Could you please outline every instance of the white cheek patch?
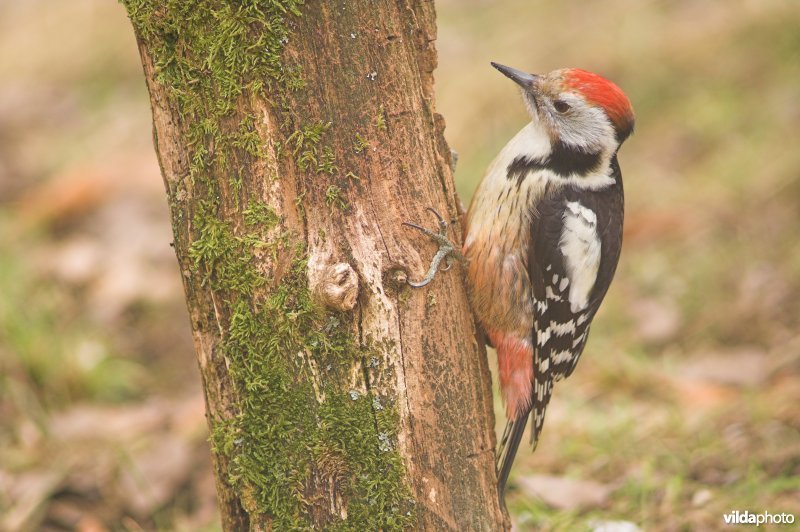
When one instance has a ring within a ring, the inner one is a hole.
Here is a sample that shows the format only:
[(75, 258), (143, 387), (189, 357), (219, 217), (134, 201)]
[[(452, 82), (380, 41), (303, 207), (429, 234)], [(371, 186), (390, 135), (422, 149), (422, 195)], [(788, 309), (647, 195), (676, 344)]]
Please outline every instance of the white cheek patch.
[(567, 116), (552, 115), (552, 119), (560, 139), (569, 145), (581, 147), (589, 151), (600, 148), (613, 149), (616, 143), (614, 129), (603, 110), (593, 105), (587, 104), (583, 99), (572, 94), (562, 94), (561, 99), (570, 104), (573, 109), (571, 115)]
[(593, 211), (577, 202), (568, 202), (563, 218), (564, 225), (559, 243), (559, 248), (564, 258), (565, 267), (569, 281), (569, 294), (568, 299), (573, 313), (577, 313), (587, 307), (590, 295), (596, 280), (601, 258), (601, 243), (597, 230), (597, 217)]

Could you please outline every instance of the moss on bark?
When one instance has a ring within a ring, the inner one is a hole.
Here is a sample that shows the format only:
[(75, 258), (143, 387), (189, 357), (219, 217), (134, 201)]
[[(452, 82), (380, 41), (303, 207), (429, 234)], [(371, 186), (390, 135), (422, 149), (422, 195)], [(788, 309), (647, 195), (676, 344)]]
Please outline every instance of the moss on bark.
[[(222, 357), (234, 389), (233, 415), (220, 419), (210, 416), (213, 450), (224, 458), (226, 479), (250, 517), (267, 516), (276, 530), (309, 529), (321, 523), (313, 514), (315, 483), (329, 486), (343, 502), (334, 514), (325, 517), (327, 529), (336, 530), (406, 529), (414, 523), (414, 506), (396, 441), (399, 420), (394, 399), (348, 388), (352, 371), (366, 371), (366, 361), (385, 354), (359, 342), (350, 326), (354, 317), (322, 311), (314, 304), (308, 291), (304, 242), (284, 227), (285, 220), (271, 206), (257, 200), (240, 201), (243, 165), (255, 159), (281, 156), (281, 145), (290, 149), (298, 169), (331, 174), (336, 168), (333, 151), (319, 144), (329, 125), (316, 123), (290, 131), (296, 119), (285, 118), (283, 138), (267, 143), (257, 130), (255, 115), (242, 111), (242, 102), (252, 98), (270, 101), (277, 117), (285, 110), (287, 95), (305, 86), (300, 67), (285, 63), (282, 51), (290, 36), (290, 20), (301, 15), (302, 1), (224, 0), (123, 0), (138, 38), (154, 61), (156, 81), (166, 92), (170, 107), (177, 111), (188, 154), (188, 184), (168, 184), (176, 240), (189, 233), (186, 250), (175, 249), (191, 261), (184, 275), (201, 277), (192, 285), (206, 291), (221, 306), (215, 319), (219, 326), (221, 343), (215, 354)], [(267, 247), (291, 266), (276, 279), (267, 279), (257, 266), (257, 252)]]

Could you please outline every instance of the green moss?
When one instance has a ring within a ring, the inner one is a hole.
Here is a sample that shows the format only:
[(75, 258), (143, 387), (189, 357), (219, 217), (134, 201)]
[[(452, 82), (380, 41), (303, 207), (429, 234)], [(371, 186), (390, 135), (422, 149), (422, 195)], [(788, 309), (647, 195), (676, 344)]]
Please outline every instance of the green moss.
[(334, 174), (338, 169), (335, 164), (335, 156), (332, 149), (328, 146), (318, 146), (321, 139), (331, 126), (331, 122), (325, 123), (320, 122), (305, 126), (291, 134), (287, 139), (286, 144), (290, 146), (298, 167), (302, 172), (310, 169), (319, 173)]
[(241, 2), (222, 0), (122, 0), (138, 35), (148, 46), (153, 57), (157, 81), (167, 88), (169, 96), (189, 126), (187, 134), (192, 152), (190, 174), (194, 180), (213, 187), (211, 166), (225, 170), (238, 150), (257, 158), (263, 156), (263, 147), (251, 116), (241, 119), (237, 133), (223, 136), (221, 122), (234, 114), (237, 101), (246, 95), (263, 95), (265, 89), (279, 93), (300, 90), (304, 84), (299, 66), (283, 64), (281, 51), (289, 36), (286, 17), (300, 15), (301, 0), (264, 1), (252, 0)]
[(332, 149), (329, 145), (322, 148), (316, 167), (317, 173), (323, 173), (332, 174), (338, 171), (338, 168), (335, 164), (335, 156)]
[[(354, 317), (324, 312), (315, 306), (308, 291), (304, 249), (291, 248), (288, 232), (266, 233), (280, 226), (282, 220), (270, 206), (253, 199), (241, 210), (240, 197), (245, 179), (242, 173), (253, 158), (264, 158), (266, 148), (256, 127), (256, 117), (246, 113), (248, 99), (254, 97), (272, 100), (284, 128), (293, 128), (298, 118), (290, 118), (290, 94), (305, 87), (300, 66), (283, 63), (282, 50), (289, 37), (288, 18), (300, 16), (301, 0), (123, 0), (137, 34), (153, 56), (156, 76), (186, 125), (193, 210), (187, 220), (177, 208), (173, 224), (176, 235), (191, 229), (192, 239), (188, 252), (192, 267), (230, 312), (217, 317), (222, 333), (220, 348), (235, 387), (237, 413), (228, 419), (214, 419), (211, 439), (215, 452), (227, 457), (229, 480), (247, 512), (270, 516), (275, 530), (311, 529), (307, 497), (320, 478), (335, 482), (347, 503), (347, 520), (333, 515), (330, 530), (399, 530), (413, 525), (414, 509), (400, 454), (395, 450), (398, 412), (390, 400), (367, 392), (352, 397), (349, 388), (353, 366), (383, 356), (373, 348), (359, 344), (349, 327)], [(275, 156), (290, 152), (299, 169), (331, 174), (338, 172), (333, 149), (321, 143), (331, 124), (318, 122), (297, 129), (275, 144)], [(292, 271), (268, 284), (253, 258), (257, 250), (265, 248), (293, 253)], [(325, 200), (346, 209), (341, 188), (333, 184)], [(230, 207), (237, 209), (245, 234), (231, 218)], [(294, 201), (302, 215), (304, 191)], [(170, 201), (177, 205), (175, 186)]]
[(254, 125), (256, 117), (248, 116), (241, 121), (237, 133), (231, 136), (229, 140), (232, 146), (243, 150), (250, 155), (257, 158), (263, 158), (265, 154), (260, 136)]
[(386, 130), (387, 126), (386, 123), (384, 106), (381, 104), (378, 114), (376, 118), (376, 127), (380, 130)]
[(356, 133), (356, 137), (355, 141), (353, 145), (353, 151), (356, 153), (361, 153), (370, 146), (368, 143), (359, 133)]
[[(395, 451), (397, 419), (389, 412), (396, 412), (396, 408), (385, 408), (379, 411), (374, 409), (375, 402), (380, 403), (379, 398), (369, 395), (351, 395), (335, 394), (320, 408), (320, 442), (324, 442), (324, 447), (318, 449), (319, 457), (331, 455), (343, 457), (343, 465), (347, 473), (341, 476), (344, 493), (349, 494), (348, 520), (332, 524), (330, 530), (401, 530), (413, 525), (414, 508), (410, 493), (403, 485), (404, 467), (399, 454)], [(374, 411), (377, 423), (373, 419)]]
[(340, 209), (345, 211), (349, 209), (349, 205), (342, 197), (343, 190), (339, 186), (335, 185), (330, 185), (326, 191), (325, 201), (328, 206), (335, 206)]
[(247, 209), (243, 211), (244, 220), (247, 226), (259, 226), (264, 229), (268, 230), (277, 226), (280, 221), (280, 218), (272, 207), (261, 201), (251, 201)]
[(198, 112), (203, 114), (206, 110), (198, 107), (197, 94), (215, 95), (215, 112), (222, 115), (227, 114), (236, 98), (247, 88), (257, 92), (279, 86), (291, 90), (303, 87), (299, 66), (284, 66), (281, 55), (283, 45), (288, 41), (289, 33), (285, 18), (290, 15), (299, 16), (303, 0), (258, 1), (252, 0), (241, 2), (218, 0), (185, 1), (181, 0), (122, 0), (137, 32), (151, 48), (159, 81), (172, 89), (172, 96), (180, 103), (185, 104), (185, 113)]
[(301, 216), (305, 214), (304, 206), (304, 202), (306, 194), (306, 190), (304, 190), (298, 194), (294, 201), (294, 204), (298, 211)]
[(434, 293), (430, 292), (427, 297), (426, 306), (428, 309), (435, 307), (438, 303), (437, 299)]
[[(304, 495), (315, 478), (334, 480), (347, 501), (348, 518), (330, 523), (330, 530), (400, 530), (413, 524), (414, 512), (410, 492), (404, 483), (404, 464), (395, 449), (398, 420), (396, 408), (385, 399), (367, 394), (354, 393), (345, 388), (352, 365), (378, 356), (372, 348), (359, 346), (343, 324), (349, 317), (319, 311), (308, 294), (304, 261), (297, 261), (291, 274), (261, 305), (254, 307), (243, 301), (236, 303), (226, 336), (225, 351), (231, 373), (241, 392), (241, 413), (234, 418), (216, 425), (212, 438), (215, 450), (233, 458), (229, 481), (242, 493), (246, 493), (250, 511), (274, 516), (274, 529), (308, 529)], [(312, 384), (311, 367), (317, 373), (313, 378), (322, 388), (315, 390)]]
[(199, 234), (189, 248), (189, 256), (194, 262), (194, 270), (204, 273), (204, 282), (210, 282), (214, 290), (228, 290), (243, 294), (251, 294), (253, 289), (263, 285), (265, 281), (254, 266), (252, 254), (242, 244), (242, 237), (235, 236), (229, 226), (218, 217), (215, 208), (211, 202), (201, 201), (199, 205), (199, 212), (195, 217), (195, 223)]
[(238, 210), (240, 207), (240, 196), (242, 188), (243, 182), (243, 177), (241, 171), (237, 171), (231, 178), (230, 182), (231, 188), (231, 192), (233, 196), (236, 209)]

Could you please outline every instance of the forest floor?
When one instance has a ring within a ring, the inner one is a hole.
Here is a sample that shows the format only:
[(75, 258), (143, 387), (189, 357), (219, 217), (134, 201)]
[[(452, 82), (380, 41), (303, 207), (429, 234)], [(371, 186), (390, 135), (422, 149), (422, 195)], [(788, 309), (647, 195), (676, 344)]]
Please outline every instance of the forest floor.
[[(800, 133), (800, 11), (791, 1), (673, 2), (558, 2), (439, 0), (437, 108), (447, 119), (447, 140), (461, 155), (456, 177), (465, 204), (492, 157), (526, 120), (514, 86), (488, 66), (490, 59), (535, 72), (576, 65), (608, 75), (627, 91), (637, 111), (637, 131), (620, 152), (627, 199), (625, 245), (617, 276), (574, 376), (557, 386), (537, 453), (521, 450), (509, 490), (509, 507), (518, 530), (589, 530), (619, 520), (646, 530), (723, 530), (723, 514), (733, 511), (800, 513), (800, 152), (795, 145)], [(122, 6), (106, 0), (0, 1), (0, 530), (215, 530), (219, 528), (202, 398), (162, 184), (152, 146), (149, 105), (133, 36)]]

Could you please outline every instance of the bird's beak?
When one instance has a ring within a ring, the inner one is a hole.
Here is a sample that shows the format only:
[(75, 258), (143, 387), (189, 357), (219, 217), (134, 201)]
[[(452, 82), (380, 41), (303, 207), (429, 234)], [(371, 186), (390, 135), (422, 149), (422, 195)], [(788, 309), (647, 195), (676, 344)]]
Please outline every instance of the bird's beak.
[(528, 91), (531, 91), (535, 89), (540, 77), (537, 75), (524, 72), (511, 67), (505, 66), (491, 61), (491, 65), (506, 76), (514, 81), (524, 89)]

